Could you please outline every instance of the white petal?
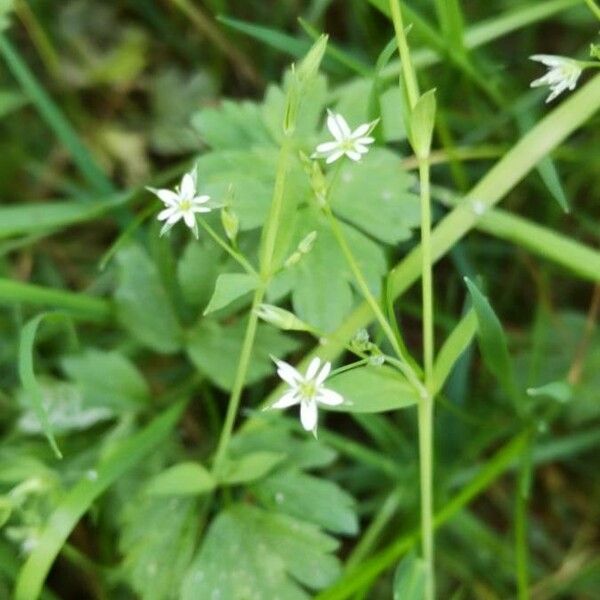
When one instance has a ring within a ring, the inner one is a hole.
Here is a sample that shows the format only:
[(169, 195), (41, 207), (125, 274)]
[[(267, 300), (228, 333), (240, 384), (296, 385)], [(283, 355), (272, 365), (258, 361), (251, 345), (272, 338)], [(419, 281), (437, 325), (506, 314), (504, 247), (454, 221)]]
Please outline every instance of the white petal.
[(352, 133), (346, 121), (342, 115), (337, 112), (334, 116), (337, 123), (339, 129), (342, 133), (343, 137), (346, 139), (351, 137)]
[(176, 223), (181, 219), (183, 215), (182, 214), (179, 210), (175, 209), (172, 215), (168, 218), (166, 222), (170, 225), (172, 225)]
[(321, 362), (319, 358), (315, 356), (310, 363), (306, 372), (305, 380), (313, 380), (320, 366)]
[(354, 139), (364, 136), (369, 130), (371, 126), (371, 123), (364, 123), (354, 130), (351, 137)]
[(331, 362), (328, 361), (323, 364), (323, 366), (320, 371), (315, 380), (316, 385), (321, 385), (326, 379), (328, 376), (331, 370)]
[(316, 152), (321, 153), (328, 153), (335, 149), (339, 146), (339, 142), (335, 141), (329, 141), (331, 142), (326, 142), (319, 144), (316, 148)]
[(345, 401), (342, 395), (332, 390), (326, 389), (321, 389), (317, 401), (323, 404), (331, 406), (336, 406), (341, 404)]
[(372, 144), (375, 140), (374, 138), (369, 136), (365, 136), (358, 139), (356, 141), (357, 144), (361, 144), (365, 145)]
[(168, 206), (174, 206), (178, 204), (179, 200), (179, 196), (174, 191), (166, 189), (160, 189), (156, 190), (152, 190), (161, 201)]
[(192, 204), (195, 205), (201, 204), (205, 203), (210, 200), (210, 196), (206, 195), (200, 195), (202, 196), (197, 196), (192, 199)]
[(368, 147), (361, 145), (363, 144), (356, 143), (354, 146), (354, 151), (355, 151), (361, 154), (365, 154), (368, 153), (369, 149)]
[(312, 401), (302, 401), (300, 407), (300, 418), (303, 428), (308, 431), (315, 431), (317, 426), (318, 412), (316, 402)]
[(347, 150), (345, 153), (347, 157), (354, 161), (358, 161), (362, 158), (360, 153), (353, 150)]
[(186, 211), (183, 215), (184, 220), (186, 225), (190, 228), (194, 228), (196, 225), (196, 221), (194, 213), (190, 211)]
[(206, 213), (211, 212), (211, 208), (210, 207), (202, 206), (194, 206), (190, 209), (195, 213)]
[(344, 153), (345, 152), (339, 150), (334, 152), (327, 158), (326, 163), (326, 164), (330, 164), (334, 162), (340, 158)]
[(539, 62), (547, 66), (553, 67), (563, 65), (566, 61), (565, 57), (554, 55), (541, 54), (537, 54), (529, 57), (531, 60)]
[(270, 408), (279, 409), (284, 409), (294, 405), (298, 403), (299, 399), (297, 395), (295, 390), (291, 390), (286, 393), (273, 404)]
[(298, 383), (304, 380), (302, 376), (296, 369), (286, 362), (278, 359), (273, 359), (277, 366), (277, 372), (281, 379), (293, 387), (296, 387)]
[(194, 196), (196, 192), (194, 179), (190, 173), (185, 173), (181, 181), (180, 192), (182, 197), (190, 199)]
[(163, 225), (158, 236), (161, 237), (167, 233), (169, 232), (169, 231), (173, 226), (173, 224), (168, 221), (166, 221)]
[(157, 215), (157, 219), (160, 221), (168, 219), (173, 213), (177, 211), (177, 207), (171, 206), (165, 209), (164, 209)]
[(548, 74), (547, 74), (542, 77), (538, 78), (531, 82), (530, 87), (531, 87), (533, 88), (551, 84), (548, 77)]
[(343, 134), (339, 127), (338, 123), (333, 112), (328, 111), (327, 126), (332, 136), (338, 141), (343, 141)]

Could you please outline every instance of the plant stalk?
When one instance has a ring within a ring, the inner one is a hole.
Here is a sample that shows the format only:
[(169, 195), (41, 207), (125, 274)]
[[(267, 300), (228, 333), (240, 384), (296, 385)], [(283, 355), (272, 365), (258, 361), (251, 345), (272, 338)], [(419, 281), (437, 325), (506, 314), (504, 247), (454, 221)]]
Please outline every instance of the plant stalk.
[(433, 325), (433, 293), (431, 243), (431, 205), (429, 171), (429, 163), (425, 160), (421, 160), (419, 167), (421, 206), (422, 285), (424, 374), (427, 393), (422, 399), (418, 409), (418, 421), (420, 468), (422, 546), (426, 572), (425, 593), (426, 600), (433, 600), (435, 596), (433, 505), (433, 472), (434, 464), (433, 457), (434, 439), (433, 420), (433, 392), (434, 388), (433, 371), (434, 332)]

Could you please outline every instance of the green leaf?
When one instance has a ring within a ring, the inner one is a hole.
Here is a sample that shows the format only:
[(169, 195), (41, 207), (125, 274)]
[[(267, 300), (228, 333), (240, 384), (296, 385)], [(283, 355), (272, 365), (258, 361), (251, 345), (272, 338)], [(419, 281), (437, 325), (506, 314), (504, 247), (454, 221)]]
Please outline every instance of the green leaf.
[[(27, 100), (24, 95), (16, 91), (4, 89), (0, 91), (0, 118), (2, 118), (14, 111), (17, 110), (26, 104)], [(0, 14), (0, 20), (2, 18)]]
[(173, 353), (181, 348), (183, 336), (175, 311), (163, 286), (156, 266), (141, 247), (133, 245), (123, 249), (117, 254), (119, 281), (115, 296), (117, 316), (121, 324), (135, 338), (145, 345), (159, 352)]
[(416, 155), (420, 158), (428, 158), (430, 151), (435, 122), (436, 106), (435, 89), (431, 89), (420, 96), (415, 105), (410, 116), (411, 143)]
[(203, 494), (214, 489), (216, 482), (212, 476), (200, 463), (194, 462), (182, 462), (168, 468), (163, 471), (151, 479), (145, 488), (145, 492), (150, 495), (174, 495), (179, 496)]
[(445, 341), (435, 360), (433, 377), (435, 394), (443, 388), (445, 382), (456, 362), (471, 343), (477, 329), (477, 319), (474, 311), (470, 310), (459, 322)]
[[(222, 389), (230, 390), (234, 380), (246, 327), (246, 319), (237, 320), (233, 324), (223, 325), (209, 319), (204, 319), (189, 333), (187, 351), (192, 362), (209, 380)], [(299, 342), (277, 330), (267, 326), (259, 326), (254, 344), (252, 360), (249, 367), (246, 383), (250, 385), (273, 373), (271, 354), (282, 357), (299, 347)]]
[(247, 431), (239, 432), (232, 439), (230, 447), (232, 455), (239, 456), (253, 452), (264, 451), (281, 454), (288, 454), (287, 464), (296, 466), (305, 469), (324, 467), (330, 465), (336, 458), (336, 452), (312, 437), (303, 436), (299, 437), (293, 435), (287, 430), (280, 426), (280, 420), (276, 423), (266, 420)]
[(187, 574), (182, 587), (181, 600), (193, 600), (218, 596), (223, 599), (258, 600), (277, 598), (281, 600), (308, 600), (309, 596), (301, 585), (314, 590), (323, 589), (339, 576), (339, 562), (331, 553), (337, 548), (337, 541), (323, 534), (314, 526), (284, 515), (270, 514), (250, 505), (236, 504), (220, 512), (210, 526), (203, 543)]
[(103, 493), (120, 477), (136, 465), (165, 440), (180, 417), (183, 407), (182, 403), (170, 408), (151, 422), (146, 428), (121, 442), (98, 467), (93, 478), (83, 477), (62, 499), (43, 528), (36, 546), (28, 557), (19, 574), (14, 595), (15, 600), (35, 600), (39, 595), (46, 577), (56, 557), (74, 528), (96, 499)]
[(546, 397), (561, 403), (567, 403), (573, 398), (573, 387), (566, 381), (554, 381), (541, 386), (527, 389), (527, 394), (532, 397)]
[(195, 548), (198, 526), (197, 507), (194, 501), (188, 498), (179, 498), (139, 497), (126, 508), (123, 520), (119, 548), (124, 557), (120, 568), (128, 582), (139, 597), (145, 600), (178, 600), (178, 593), (184, 574), (190, 563)]
[(358, 530), (358, 521), (354, 499), (335, 483), (306, 474), (297, 469), (276, 472), (253, 486), (253, 491), (262, 502), (269, 508), (318, 525), (331, 532), (352, 535), (356, 534)]
[(420, 207), (418, 198), (409, 190), (413, 183), (413, 177), (402, 169), (398, 155), (386, 149), (373, 148), (358, 164), (348, 161), (343, 164), (332, 188), (330, 200), (335, 213), (369, 235), (389, 244), (394, 245), (411, 237), (412, 230), (420, 224)]
[(249, 293), (257, 287), (259, 283), (258, 279), (253, 275), (246, 273), (224, 273), (219, 275), (216, 282), (215, 289), (210, 301), (203, 314), (205, 315), (225, 307), (234, 301)]
[(486, 297), (481, 294), (476, 285), (467, 278), (464, 278), (471, 297), (478, 324), (477, 334), (483, 358), (488, 368), (500, 382), (509, 396), (515, 400), (518, 394), (514, 379), (513, 368), (509, 353), (505, 335), (499, 320)]
[(118, 412), (129, 409), (138, 409), (146, 405), (149, 399), (150, 391), (147, 384), (142, 375), (132, 363), (120, 353), (88, 348), (82, 354), (69, 356), (62, 359), (62, 368), (69, 378), (77, 384), (84, 397), (86, 405), (98, 407), (108, 407)]
[(326, 386), (336, 391), (344, 396), (344, 403), (338, 406), (327, 407), (328, 410), (347, 412), (366, 413), (389, 411), (409, 407), (418, 403), (419, 399), (418, 395), (412, 386), (396, 370), (386, 366), (367, 366), (346, 371), (329, 379)]
[(130, 194), (109, 195), (106, 199), (95, 202), (77, 203), (72, 201), (64, 202), (48, 202), (11, 206), (0, 207), (0, 239), (6, 238), (18, 235), (37, 233), (54, 229), (63, 228), (70, 225), (96, 219), (118, 206), (125, 204), (130, 199)]
[(423, 600), (425, 596), (425, 564), (423, 560), (418, 558), (413, 549), (399, 564), (394, 575), (393, 596), (394, 600)]
[(186, 302), (195, 306), (206, 306), (214, 290), (221, 264), (222, 250), (211, 240), (203, 238), (199, 240), (190, 240), (183, 253), (177, 265), (177, 279), (183, 296)]
[(286, 455), (282, 453), (271, 452), (267, 451), (257, 451), (227, 462), (220, 480), (223, 484), (234, 485), (251, 482), (262, 478), (275, 468), (279, 464), (283, 461)]
[(217, 150), (234, 150), (249, 149), (255, 146), (271, 146), (273, 141), (263, 122), (259, 105), (253, 102), (234, 102), (225, 100), (216, 108), (212, 107), (204, 108), (192, 118), (192, 125), (198, 132), (206, 144)]
[(19, 344), (18, 363), (18, 371), (23, 387), (31, 399), (33, 408), (43, 431), (47, 438), (56, 456), (62, 459), (62, 455), (55, 440), (44, 399), (43, 391), (36, 378), (33, 367), (35, 340), (39, 326), (44, 319), (66, 319), (64, 315), (49, 313), (43, 313), (28, 321), (21, 331)]

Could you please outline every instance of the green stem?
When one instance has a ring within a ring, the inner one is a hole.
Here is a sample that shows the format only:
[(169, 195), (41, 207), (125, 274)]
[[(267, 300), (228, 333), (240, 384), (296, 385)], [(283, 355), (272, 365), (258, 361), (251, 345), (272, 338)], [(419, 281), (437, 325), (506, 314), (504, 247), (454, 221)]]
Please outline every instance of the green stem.
[(600, 8), (595, 4), (594, 0), (585, 0), (586, 3), (589, 8), (596, 17), (600, 20)]
[(222, 248), (237, 262), (241, 265), (248, 274), (257, 275), (256, 271), (245, 257), (240, 253), (235, 250), (220, 237), (208, 223), (206, 223), (204, 219), (200, 218), (197, 220), (203, 228), (221, 248)]
[(421, 396), (425, 390), (418, 377), (410, 365), (396, 337), (379, 304), (373, 295), (351, 250), (340, 227), (336, 218), (328, 204), (323, 209), (328, 219), (332, 231), (343, 253), (363, 296), (369, 305), (393, 349), (400, 361), (397, 365)]
[(405, 33), (400, 7), (399, 0), (390, 0), (390, 9), (400, 56), (403, 79), (409, 102), (409, 109), (411, 112), (418, 99), (419, 95), (418, 85), (410, 57), (410, 53)]
[(528, 554), (527, 531), (527, 511), (532, 463), (532, 440), (530, 434), (527, 438), (521, 457), (517, 479), (517, 489), (515, 511), (515, 551), (517, 578), (518, 600), (529, 600), (529, 578), (528, 574), (529, 570), (528, 566), (529, 560)]
[(218, 477), (226, 455), (228, 445), (231, 438), (250, 361), (258, 323), (258, 307), (262, 302), (265, 295), (267, 286), (273, 274), (273, 257), (275, 249), (280, 218), (283, 207), (285, 185), (291, 153), (291, 137), (285, 136), (280, 150), (273, 194), (270, 211), (265, 224), (260, 249), (260, 271), (261, 283), (255, 291), (243, 343), (234, 383), (228, 405), (224, 424), (220, 436), (213, 465), (213, 473)]
[(261, 285), (255, 291), (244, 338), (237, 370), (231, 394), (228, 405), (224, 423), (215, 455), (213, 466), (213, 472), (217, 477), (223, 465), (228, 445), (231, 438), (239, 406), (248, 368), (250, 362), (258, 321), (258, 316), (256, 310), (263, 300), (265, 293), (265, 286)]

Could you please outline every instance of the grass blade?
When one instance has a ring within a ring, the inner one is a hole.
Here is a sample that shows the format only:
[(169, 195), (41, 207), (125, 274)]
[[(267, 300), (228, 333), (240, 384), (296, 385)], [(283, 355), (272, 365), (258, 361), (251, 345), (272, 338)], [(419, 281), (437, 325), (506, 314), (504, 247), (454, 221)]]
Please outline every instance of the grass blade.
[(69, 152), (73, 161), (92, 188), (101, 193), (107, 194), (113, 191), (113, 186), (93, 157), (79, 136), (66, 119), (58, 107), (46, 92), (8, 39), (0, 32), (0, 52), (10, 70), (19, 83), (26, 94), (58, 138), (62, 142)]

